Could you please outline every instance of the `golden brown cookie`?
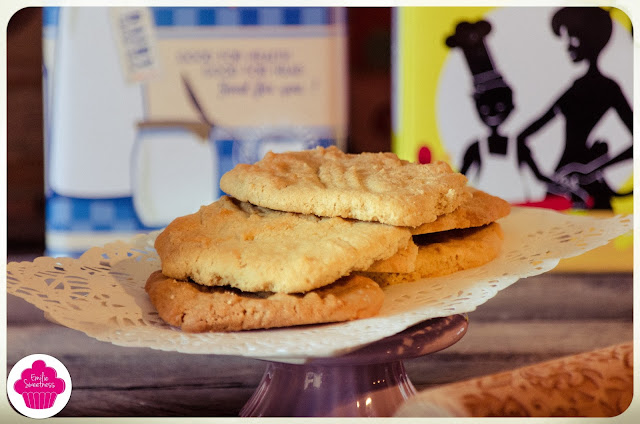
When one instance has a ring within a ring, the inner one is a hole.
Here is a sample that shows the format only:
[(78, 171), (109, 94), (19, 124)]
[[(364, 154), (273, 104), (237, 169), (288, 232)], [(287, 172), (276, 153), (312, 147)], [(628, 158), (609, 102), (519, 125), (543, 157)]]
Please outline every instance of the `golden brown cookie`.
[(415, 281), (424, 278), (448, 275), (455, 272), (480, 266), (489, 262), (496, 258), (499, 253), (503, 243), (504, 237), (501, 227), (497, 222), (485, 226), (465, 229), (461, 229), (416, 236), (414, 236), (414, 241), (418, 246), (418, 252), (415, 271), (408, 273), (383, 273), (363, 272), (358, 274), (371, 278), (383, 287), (388, 285)]
[(287, 293), (305, 292), (331, 283), (354, 270), (368, 269), (375, 261), (388, 258), (411, 243), (411, 234), (407, 228), (395, 227), (373, 222), (364, 222), (339, 218), (327, 218), (276, 211), (256, 206), (224, 196), (217, 201), (202, 208), (196, 213), (174, 219), (155, 240), (155, 248), (161, 260), (163, 273), (167, 276), (179, 280), (190, 279), (199, 284), (231, 286), (247, 292), (269, 291)]
[(145, 287), (160, 317), (169, 324), (178, 327), (187, 332), (232, 331), (270, 328), (321, 323), (346, 321), (374, 316), (382, 306), (384, 295), (380, 287), (373, 281), (361, 276), (348, 276), (328, 286), (303, 294), (263, 293), (246, 293), (233, 289), (222, 287), (208, 287), (186, 281), (180, 281), (164, 276), (159, 270), (150, 275)]
[(425, 234), (450, 230), (483, 226), (495, 221), (509, 214), (511, 206), (507, 201), (477, 189), (469, 188), (472, 197), (452, 212), (448, 214), (439, 216), (434, 222), (428, 223), (422, 225), (411, 229), (412, 234)]
[(392, 153), (373, 153), (347, 154), (333, 147), (275, 154), (270, 152), (256, 164), (239, 164), (221, 178), (220, 187), (228, 194), (243, 201), (277, 210), (322, 216), (350, 218), (365, 221), (375, 221), (391, 225), (415, 227), (424, 223), (434, 221), (438, 216), (449, 213), (469, 198), (464, 175), (454, 172), (444, 161), (423, 165), (402, 160)]
[(394, 255), (388, 258), (374, 262), (367, 270), (369, 272), (389, 272), (406, 273), (414, 271), (415, 269), (418, 252), (418, 246), (412, 242), (405, 248), (400, 250)]

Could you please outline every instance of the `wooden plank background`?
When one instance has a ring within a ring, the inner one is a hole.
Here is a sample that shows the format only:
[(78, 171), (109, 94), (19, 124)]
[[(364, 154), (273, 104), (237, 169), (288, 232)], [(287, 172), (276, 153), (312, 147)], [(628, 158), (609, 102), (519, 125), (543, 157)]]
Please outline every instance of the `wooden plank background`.
[(44, 246), (44, 166), (42, 88), (42, 75), (41, 10), (37, 8), (26, 8), (17, 12), (11, 19), (7, 28), (7, 214), (7, 239), (9, 249), (20, 250), (37, 249), (42, 252)]

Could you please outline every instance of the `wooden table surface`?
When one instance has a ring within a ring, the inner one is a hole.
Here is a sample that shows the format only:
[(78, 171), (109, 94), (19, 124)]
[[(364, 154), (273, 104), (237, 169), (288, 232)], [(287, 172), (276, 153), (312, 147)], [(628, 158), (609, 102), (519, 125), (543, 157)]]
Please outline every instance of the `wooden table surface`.
[[(7, 362), (8, 369), (24, 356), (35, 353), (44, 353), (54, 356), (66, 365), (72, 378), (73, 390), (70, 401), (57, 416), (185, 416), (190, 417), (213, 416), (236, 416), (258, 384), (266, 367), (265, 362), (241, 357), (206, 355), (192, 355), (141, 348), (120, 347), (93, 339), (80, 332), (48, 322), (41, 311), (19, 298), (8, 295)], [(468, 332), (459, 342), (445, 350), (404, 362), (408, 375), (418, 390), (513, 369), (561, 357), (599, 349), (632, 340), (633, 277), (631, 273), (565, 274), (553, 272), (521, 280), (469, 314)], [(31, 260), (34, 255), (9, 255), (8, 261)]]

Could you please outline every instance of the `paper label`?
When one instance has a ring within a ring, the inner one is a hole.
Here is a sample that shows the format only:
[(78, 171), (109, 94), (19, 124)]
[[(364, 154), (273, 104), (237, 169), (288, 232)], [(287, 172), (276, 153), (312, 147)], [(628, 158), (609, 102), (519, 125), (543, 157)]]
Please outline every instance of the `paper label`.
[(153, 22), (149, 9), (140, 7), (134, 8), (119, 8), (110, 8), (114, 38), (120, 54), (120, 59), (126, 79), (130, 82), (136, 82), (145, 81), (156, 74), (159, 66), (157, 56)]

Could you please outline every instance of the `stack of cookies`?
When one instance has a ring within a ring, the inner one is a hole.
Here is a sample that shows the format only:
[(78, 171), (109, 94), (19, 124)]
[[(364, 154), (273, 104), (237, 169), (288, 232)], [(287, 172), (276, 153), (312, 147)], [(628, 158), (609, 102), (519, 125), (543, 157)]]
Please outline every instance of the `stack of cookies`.
[[(221, 187), (228, 195), (190, 215), (177, 218), (156, 238), (155, 246), (163, 267), (148, 278), (146, 289), (161, 318), (187, 332), (234, 331), (344, 321), (376, 315), (385, 299), (381, 286), (452, 272), (479, 265), (492, 259), (499, 251), (502, 235), (495, 220), (509, 213), (507, 202), (466, 186), (466, 178), (442, 162), (423, 165), (401, 160), (391, 153), (346, 154), (334, 147), (297, 152), (269, 153), (254, 165), (240, 164), (221, 178)], [(473, 251), (461, 257), (459, 251)]]
[(504, 237), (501, 227), (496, 221), (510, 213), (510, 204), (504, 200), (473, 188), (468, 188), (472, 197), (452, 212), (441, 216), (433, 222), (423, 224), (410, 230), (413, 236), (413, 241), (418, 247), (413, 269), (398, 271), (380, 270), (372, 268), (362, 274), (376, 281), (382, 286), (451, 274), (455, 272), (480, 266), (496, 258), (500, 252)]

